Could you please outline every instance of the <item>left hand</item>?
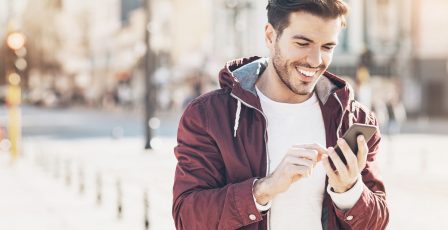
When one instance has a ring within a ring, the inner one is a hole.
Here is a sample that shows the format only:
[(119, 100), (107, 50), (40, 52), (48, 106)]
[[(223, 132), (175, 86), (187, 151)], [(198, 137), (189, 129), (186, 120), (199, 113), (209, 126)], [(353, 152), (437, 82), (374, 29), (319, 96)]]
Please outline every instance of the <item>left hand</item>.
[[(337, 143), (347, 162), (346, 166), (341, 159), (332, 147), (328, 148), (327, 151), (328, 157), (323, 159), (323, 165), (329, 178), (329, 183), (330, 185), (336, 193), (343, 193), (347, 191), (352, 188), (357, 181), (357, 179), (363, 169), (365, 168), (367, 159), (368, 151), (368, 147), (364, 137), (361, 135), (357, 137), (358, 151), (357, 155), (355, 155), (344, 139), (339, 139)], [(337, 170), (333, 170), (330, 164), (330, 158)]]

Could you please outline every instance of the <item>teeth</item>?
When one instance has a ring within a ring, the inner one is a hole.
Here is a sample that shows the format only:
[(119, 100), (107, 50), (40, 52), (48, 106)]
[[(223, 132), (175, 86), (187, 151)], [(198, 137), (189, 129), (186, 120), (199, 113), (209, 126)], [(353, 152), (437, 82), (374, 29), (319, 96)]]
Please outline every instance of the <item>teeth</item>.
[(308, 77), (311, 77), (315, 75), (316, 73), (316, 71), (312, 72), (314, 71), (306, 71), (298, 69), (299, 72), (304, 75)]

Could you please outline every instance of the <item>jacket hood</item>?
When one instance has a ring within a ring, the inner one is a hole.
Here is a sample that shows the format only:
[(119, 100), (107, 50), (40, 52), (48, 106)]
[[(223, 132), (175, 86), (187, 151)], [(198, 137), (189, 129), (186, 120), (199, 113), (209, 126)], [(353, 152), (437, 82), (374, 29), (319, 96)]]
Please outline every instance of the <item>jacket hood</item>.
[[(257, 57), (245, 58), (229, 61), (220, 72), (219, 76), (219, 80), (221, 88), (229, 88), (233, 94), (248, 104), (255, 106), (259, 105), (255, 88), (255, 83), (257, 82), (258, 78), (268, 65), (269, 59)], [(315, 89), (319, 99), (324, 106), (331, 94), (335, 93), (340, 101), (343, 108), (347, 108), (352, 100), (354, 99), (354, 95), (352, 87), (345, 81), (339, 77), (327, 71), (323, 75), (318, 82)]]

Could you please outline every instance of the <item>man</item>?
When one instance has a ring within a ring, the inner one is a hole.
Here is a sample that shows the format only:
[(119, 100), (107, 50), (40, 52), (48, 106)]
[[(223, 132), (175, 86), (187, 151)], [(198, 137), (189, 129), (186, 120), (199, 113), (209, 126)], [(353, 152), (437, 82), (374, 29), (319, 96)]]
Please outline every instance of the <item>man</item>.
[[(178, 132), (178, 146), (174, 149), (178, 162), (174, 181), (173, 215), (177, 229), (271, 229), (275, 230), (294, 229), (384, 229), (388, 223), (389, 215), (385, 198), (385, 190), (378, 173), (375, 158), (381, 137), (378, 132), (367, 142), (360, 135), (358, 139), (358, 151), (356, 156), (341, 138), (352, 123), (378, 125), (371, 112), (354, 100), (351, 89), (343, 80), (326, 71), (331, 62), (334, 49), (338, 41), (338, 36), (345, 24), (346, 4), (341, 0), (271, 0), (268, 4), (268, 23), (265, 28), (265, 40), (270, 52), (270, 58), (255, 57), (229, 62), (220, 73), (220, 89), (197, 98), (187, 107), (180, 122)], [(343, 163), (332, 147), (336, 145), (340, 146), (348, 164)]]

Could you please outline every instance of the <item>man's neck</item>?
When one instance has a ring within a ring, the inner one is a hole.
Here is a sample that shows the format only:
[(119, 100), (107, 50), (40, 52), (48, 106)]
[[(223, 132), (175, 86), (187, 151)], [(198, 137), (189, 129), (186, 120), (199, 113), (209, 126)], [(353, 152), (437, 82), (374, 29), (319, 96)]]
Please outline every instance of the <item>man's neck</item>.
[(288, 88), (283, 82), (278, 75), (274, 68), (272, 62), (271, 58), (268, 65), (266, 69), (257, 80), (256, 85), (261, 92), (266, 96), (272, 100), (283, 103), (301, 103), (309, 99), (312, 95), (312, 93), (307, 95), (300, 95), (295, 93)]

